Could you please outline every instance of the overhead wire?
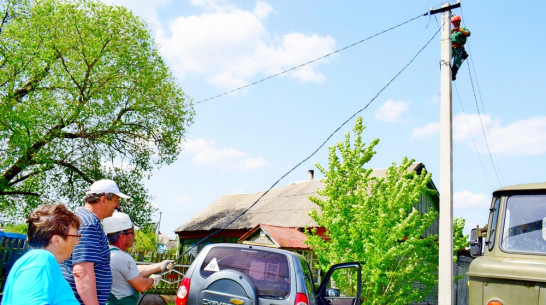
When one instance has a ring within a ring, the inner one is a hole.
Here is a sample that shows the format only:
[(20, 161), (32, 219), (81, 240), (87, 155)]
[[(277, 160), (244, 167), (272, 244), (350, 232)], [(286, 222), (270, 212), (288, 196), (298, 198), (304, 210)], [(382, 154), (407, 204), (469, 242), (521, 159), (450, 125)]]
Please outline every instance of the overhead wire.
[(490, 147), (492, 144), (490, 146), (488, 139), (484, 126), (481, 113), (479, 108), (478, 103), (476, 96), (476, 92), (474, 87), (474, 83), (472, 77), (472, 72), (471, 74), (470, 69), (469, 67), (469, 72), (470, 80), (472, 87), (473, 94), (478, 115), (481, 127), (485, 142), (491, 164), (500, 187), (502, 185), (497, 169), (493, 160), (493, 158)]
[(280, 72), (261, 79), (252, 83), (239, 87), (209, 98), (199, 101), (195, 103), (196, 105), (205, 102), (221, 97), (240, 90), (253, 86), (270, 79), (295, 70), (318, 61), (326, 58), (330, 56), (348, 49), (364, 42), (378, 36), (390, 31), (414, 20), (427, 15), (428, 13), (421, 14), (408, 20), (377, 33), (367, 37), (349, 45), (317, 58), (301, 64)]
[[(484, 114), (486, 113), (485, 108), (479, 87), (477, 76), (473, 61), (471, 56), (469, 56), (469, 61), (467, 61), (467, 64), (469, 75), (471, 85), (476, 108), (480, 122), (480, 124), (484, 138), (491, 165), (495, 174), (499, 187), (503, 185), (501, 181), (500, 174), (500, 168), (496, 154), (494, 148), (493, 143), (490, 144), (488, 138), (489, 131), (489, 127), (487, 121), (483, 122), (478, 101), (476, 94), (476, 89), (474, 86), (474, 82), (472, 77), (472, 73), (470, 67), (470, 62), (472, 63), (472, 67), (476, 78), (476, 85), (479, 94), (483, 112)], [(466, 44), (466, 48), (471, 55), (470, 47), (470, 43)], [(465, 19), (463, 13), (462, 6), (461, 9), (461, 16), (463, 16), (463, 20)]]
[(484, 173), (490, 187), (492, 186), (491, 181), (480, 156), (478, 152), (477, 143), (477, 142), (470, 127), (462, 101), (459, 93), (458, 88), (455, 83), (455, 90), (457, 94), (457, 98), (461, 107), (462, 112), (465, 114), (464, 117), (465, 122), (470, 133), (472, 140), (472, 141), (476, 155)]
[(339, 130), (360, 113), (368, 108), (372, 102), (374, 102), (381, 93), (407, 68), (432, 41), (438, 34), (441, 28), (439, 28), (434, 34), (419, 50), (404, 67), (389, 80), (364, 107), (358, 110), (347, 119), (328, 136), (315, 150), (277, 180), (247, 208), (221, 228), (207, 235), (185, 251), (176, 259), (178, 260), (204, 241), (213, 236), (226, 229), (234, 223), (238, 219), (249, 211), (253, 207), (283, 179), (301, 165), (317, 153)]

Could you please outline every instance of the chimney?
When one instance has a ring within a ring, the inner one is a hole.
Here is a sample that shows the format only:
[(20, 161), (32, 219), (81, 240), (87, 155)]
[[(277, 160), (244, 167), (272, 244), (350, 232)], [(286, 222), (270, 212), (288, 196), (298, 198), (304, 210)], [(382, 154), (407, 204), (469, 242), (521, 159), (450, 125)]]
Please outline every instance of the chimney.
[(308, 170), (308, 180), (310, 181), (314, 179), (314, 170)]

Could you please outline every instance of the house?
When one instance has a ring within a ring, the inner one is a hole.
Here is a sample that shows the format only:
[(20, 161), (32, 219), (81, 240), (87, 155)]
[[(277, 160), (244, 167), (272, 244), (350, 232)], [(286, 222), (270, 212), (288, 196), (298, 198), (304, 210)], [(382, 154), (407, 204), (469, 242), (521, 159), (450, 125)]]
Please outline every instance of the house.
[[(195, 255), (206, 244), (223, 242), (244, 243), (277, 247), (296, 251), (304, 255), (311, 263), (314, 259), (311, 249), (303, 243), (305, 237), (304, 229), (317, 229), (317, 234), (324, 236), (325, 229), (319, 226), (309, 215), (309, 211), (320, 207), (309, 200), (309, 196), (317, 196), (317, 190), (324, 188), (324, 181), (313, 178), (313, 174), (310, 170), (308, 180), (274, 188), (267, 192), (261, 192), (250, 194), (236, 194), (224, 195), (188, 221), (177, 228), (175, 232), (179, 237), (180, 250)], [(418, 211), (425, 211), (432, 207), (438, 211), (439, 205), (439, 196), (423, 194), (417, 204)], [(386, 168), (372, 171), (371, 177), (386, 177)], [(426, 167), (421, 163), (415, 163), (408, 169), (419, 173)], [(438, 221), (436, 221), (426, 234), (438, 234)], [(430, 188), (436, 190), (435, 185), (431, 182)], [(199, 247), (192, 247), (198, 243)]]

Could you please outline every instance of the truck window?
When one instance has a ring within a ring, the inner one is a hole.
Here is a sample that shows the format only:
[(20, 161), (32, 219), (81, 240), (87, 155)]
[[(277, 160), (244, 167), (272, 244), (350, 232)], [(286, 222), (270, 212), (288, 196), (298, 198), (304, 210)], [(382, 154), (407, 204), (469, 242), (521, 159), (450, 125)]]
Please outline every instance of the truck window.
[(487, 236), (489, 237), (488, 246), (489, 252), (493, 249), (495, 241), (495, 237), (497, 224), (498, 215), (500, 202), (500, 198), (496, 198), (496, 199), (493, 206), (490, 210), (490, 217), (489, 222), (491, 225), (489, 234)]
[(543, 223), (546, 218), (546, 194), (537, 194), (535, 195), (515, 195), (511, 196), (507, 199), (505, 220), (503, 230), (501, 245), (501, 249), (506, 252), (523, 252), (531, 254), (546, 254), (546, 230), (543, 234)]

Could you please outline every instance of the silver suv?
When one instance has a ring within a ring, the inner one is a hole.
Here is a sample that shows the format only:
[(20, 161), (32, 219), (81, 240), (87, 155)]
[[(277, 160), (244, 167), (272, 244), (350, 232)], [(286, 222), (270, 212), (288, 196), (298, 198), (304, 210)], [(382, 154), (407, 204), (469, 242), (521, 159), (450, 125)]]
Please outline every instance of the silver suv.
[[(177, 293), (176, 305), (312, 305), (360, 305), (361, 285), (361, 267), (359, 263), (345, 263), (332, 266), (316, 290), (309, 266), (303, 256), (293, 252), (271, 248), (227, 243), (225, 244), (212, 244), (205, 247), (199, 254), (189, 268), (182, 281)], [(336, 283), (343, 285), (343, 287), (337, 287)]]

